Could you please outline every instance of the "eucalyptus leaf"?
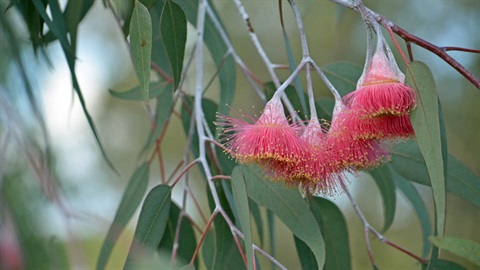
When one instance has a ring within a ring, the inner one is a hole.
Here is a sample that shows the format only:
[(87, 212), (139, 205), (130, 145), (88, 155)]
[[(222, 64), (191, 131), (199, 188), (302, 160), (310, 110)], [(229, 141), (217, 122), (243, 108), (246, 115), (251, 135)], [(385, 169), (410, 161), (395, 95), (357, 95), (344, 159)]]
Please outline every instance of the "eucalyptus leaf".
[(433, 244), (441, 249), (446, 250), (454, 254), (464, 258), (468, 260), (478, 266), (480, 266), (480, 244), (471, 240), (467, 239), (463, 239), (452, 237), (431, 237), (430, 239)]
[[(141, 86), (137, 86), (127, 91), (121, 91), (123, 92), (113, 90), (109, 90), (110, 94), (114, 97), (121, 99), (136, 101), (140, 101), (144, 100), (143, 94), (141, 92)], [(167, 90), (171, 91), (171, 85), (166, 85), (165, 83), (161, 82), (156, 82), (154, 83), (150, 83), (149, 86), (149, 97), (147, 98), (151, 99), (155, 98), (162, 94), (163, 91)]]
[(323, 267), (325, 260), (325, 244), (321, 233), (317, 223), (314, 217), (300, 194), (297, 190), (291, 190), (280, 184), (265, 180), (261, 173), (255, 168), (240, 167), (245, 180), (249, 197), (255, 201), (260, 205), (269, 209), (280, 218), (283, 222), (296, 236), (307, 244), (314, 253), (319, 268)]
[(135, 261), (144, 256), (149, 257), (153, 255), (153, 251), (157, 248), (162, 238), (166, 228), (171, 204), (171, 195), (172, 187), (165, 185), (158, 185), (149, 192), (142, 207), (128, 255), (125, 264), (124, 269), (135, 269)]
[(249, 205), (248, 198), (244, 176), (240, 168), (236, 167), (233, 171), (232, 176), (232, 181), (233, 195), (240, 223), (241, 223), (244, 236), (244, 240), (245, 244), (246, 254), (248, 265), (248, 270), (252, 270), (254, 262), (254, 255), (253, 251), (252, 242), (251, 226)]
[(344, 96), (351, 92), (355, 90), (357, 82), (361, 75), (363, 70), (362, 66), (353, 63), (347, 62), (335, 62), (326, 65), (322, 67), (322, 71), (324, 72), (326, 76), (334, 86), (340, 94), (342, 96)]
[[(206, 15), (204, 29), (204, 41), (216, 65), (217, 69), (219, 69), (218, 75), (220, 86), (220, 96), (218, 112), (224, 115), (228, 115), (230, 111), (229, 105), (231, 105), (233, 101), (235, 93), (236, 79), (235, 62), (232, 56), (228, 55), (229, 51), (228, 47), (223, 40), (221, 35), (215, 26), (210, 16)], [(198, 0), (176, 0), (175, 2), (182, 8), (185, 13), (187, 20), (195, 26), (197, 22), (198, 5)], [(212, 5), (213, 12), (218, 20), (220, 20), (216, 11)], [(223, 25), (220, 26), (225, 30)]]
[(116, 213), (113, 221), (103, 243), (98, 259), (96, 267), (97, 270), (104, 269), (115, 243), (124, 229), (130, 219), (138, 207), (146, 191), (149, 178), (149, 163), (144, 163), (136, 169), (129, 182), (125, 190)]
[(140, 92), (142, 93), (145, 103), (148, 103), (149, 97), (150, 65), (151, 66), (152, 36), (152, 21), (148, 10), (140, 1), (135, 1), (135, 5), (133, 11), (130, 23), (130, 46), (135, 69), (140, 83)]
[(165, 2), (160, 21), (160, 28), (163, 42), (167, 52), (168, 58), (169, 58), (173, 73), (174, 85), (174, 89), (177, 89), (180, 81), (183, 67), (183, 63), (187, 33), (187, 21), (184, 13), (181, 7), (174, 2), (168, 0)]
[(438, 96), (433, 76), (428, 66), (421, 62), (411, 62), (410, 67), (413, 76), (407, 76), (406, 81), (410, 86), (417, 90), (418, 108), (411, 113), (411, 120), (420, 149), (425, 160), (432, 187), (436, 213), (436, 230), (439, 235), (443, 235), (445, 226), (446, 204), (445, 175), (444, 159), (448, 158), (442, 156), (442, 142), (439, 117)]
[[(171, 203), (169, 216), (164, 234), (157, 248), (158, 254), (163, 254), (169, 258), (172, 256), (175, 238), (178, 229), (178, 246), (176, 259), (172, 267), (178, 267), (184, 264), (189, 263), (196, 249), (196, 239), (192, 224), (187, 217), (182, 217), (179, 221), (180, 209), (175, 203)], [(196, 260), (193, 266), (198, 267), (198, 261)], [(180, 225), (177, 223), (180, 222)]]
[(423, 245), (423, 249), (422, 256), (425, 257), (431, 249), (431, 244), (427, 237), (432, 236), (431, 224), (428, 210), (420, 194), (411, 182), (406, 179), (397, 173), (395, 170), (391, 169), (391, 174), (394, 180), (397, 187), (405, 196), (412, 205), (413, 210), (415, 211), (420, 222), (422, 233)]
[(375, 169), (367, 172), (371, 175), (380, 191), (382, 197), (384, 212), (384, 225), (382, 231), (386, 232), (392, 224), (395, 216), (396, 204), (396, 195), (395, 184), (392, 175), (388, 166), (382, 166)]

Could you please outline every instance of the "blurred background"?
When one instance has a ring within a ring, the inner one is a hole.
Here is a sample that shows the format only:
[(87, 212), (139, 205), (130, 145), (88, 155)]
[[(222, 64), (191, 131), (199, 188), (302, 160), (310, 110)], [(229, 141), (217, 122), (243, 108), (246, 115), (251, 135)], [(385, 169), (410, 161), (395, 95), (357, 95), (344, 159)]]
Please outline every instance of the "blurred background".
[[(19, 49), (36, 99), (45, 119), (51, 150), (52, 171), (45, 170), (41, 161), (45, 138), (29, 104), (19, 67), (7, 48), (4, 29), (0, 29), (0, 131), (0, 185), (7, 186), (15, 205), (6, 210), (1, 197), (0, 241), (15, 247), (15, 225), (8, 220), (14, 211), (20, 212), (21, 219), (29, 223), (31, 237), (59, 247), (57, 254), (68, 254), (70, 268), (94, 268), (102, 242), (113, 218), (126, 183), (139, 163), (138, 154), (148, 137), (150, 127), (149, 118), (143, 103), (116, 99), (109, 94), (109, 89), (120, 91), (131, 89), (138, 83), (123, 34), (110, 11), (98, 0), (82, 22), (79, 29), (76, 70), (80, 85), (108, 155), (119, 172), (119, 177), (106, 164), (96, 143), (77, 98), (73, 93), (69, 70), (59, 43), (53, 43), (40, 53), (34, 54), (26, 27), (14, 8), (4, 12), (10, 1), (0, 0), (1, 16), (15, 25), (15, 33), (22, 42)], [(412, 1), (365, 1), (366, 6), (383, 15), (408, 31), (436, 45), (480, 49), (480, 0)], [(430, 65), (437, 84), (445, 120), (449, 152), (463, 162), (476, 173), (480, 175), (480, 92), (452, 68), (431, 53), (413, 45), (414, 58)], [(328, 1), (299, 1), (312, 58), (321, 65), (339, 61), (347, 61), (363, 66), (366, 46), (365, 29), (359, 15)], [(287, 60), (279, 21), (278, 0), (245, 0), (244, 4), (256, 33), (265, 50), (274, 63), (286, 64)], [(235, 5), (230, 0), (213, 0), (237, 52), (258, 78), (269, 82), (269, 75), (251, 40)], [(480, 241), (480, 210), (460, 198), (448, 194), (446, 235)], [(422, 249), (420, 225), (411, 207), (399, 194), (395, 222), (384, 236), (419, 255)], [(348, 223), (353, 269), (371, 269), (363, 237), (363, 227), (344, 195), (331, 198), (341, 209)], [(352, 181), (351, 188), (355, 198), (371, 224), (377, 228), (382, 226), (382, 203), (377, 187), (369, 177)], [(185, 138), (180, 121), (171, 121), (162, 148), (167, 176), (172, 172), (184, 154)], [(374, 240), (372, 245), (376, 260), (382, 269), (419, 269), (419, 265), (409, 257)], [(279, 220), (277, 226), (277, 257), (288, 269), (300, 269), (300, 264), (294, 253), (293, 237)], [(247, 111), (254, 105), (260, 109), (261, 103), (243, 76), (238, 71), (236, 97), (233, 107)], [(117, 244), (109, 263), (113, 269), (122, 267), (129, 247), (135, 224), (134, 219)], [(284, 6), (285, 22), (297, 61), (302, 57), (298, 33), (290, 9), (285, 1)], [(480, 55), (461, 52), (450, 52), (452, 56), (479, 78), (480, 74)], [(198, 181), (191, 181), (204, 210), (208, 212), (203, 180), (197, 175)], [(433, 216), (433, 207), (430, 188), (416, 185), (424, 198)], [(186, 57), (191, 52), (196, 30), (189, 24)], [(330, 96), (321, 81), (314, 78), (316, 96)], [(215, 74), (215, 67), (208, 56), (205, 63), (206, 79)], [(445, 252), (444, 257), (474, 270), (473, 265)], [(213, 85), (205, 96), (218, 101), (218, 85)], [(157, 168), (152, 167), (150, 182), (152, 186), (160, 182)], [(193, 91), (194, 78), (187, 74), (185, 92)], [(130, 1), (113, 0), (114, 5), (120, 7)], [(278, 71), (281, 78), (288, 76), (287, 71)], [(180, 197), (179, 187), (174, 189), (174, 197)], [(199, 216), (191, 208), (192, 217)]]

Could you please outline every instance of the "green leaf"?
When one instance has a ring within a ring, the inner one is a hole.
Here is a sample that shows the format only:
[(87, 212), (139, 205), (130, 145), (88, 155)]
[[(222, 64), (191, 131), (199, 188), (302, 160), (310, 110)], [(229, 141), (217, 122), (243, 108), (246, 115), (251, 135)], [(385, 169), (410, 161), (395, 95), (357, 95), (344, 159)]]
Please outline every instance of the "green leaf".
[(326, 199), (318, 197), (311, 197), (309, 200), (312, 214), (313, 214), (319, 226), (325, 241), (326, 257), (324, 269), (351, 269), (351, 259), (348, 231), (346, 221), (339, 208), (332, 202)]
[(438, 97), (433, 76), (428, 66), (421, 62), (413, 62), (409, 65), (415, 80), (408, 75), (406, 82), (415, 89), (417, 89), (418, 108), (411, 114), (411, 121), (414, 128), (419, 147), (425, 160), (431, 182), (436, 212), (436, 230), (439, 235), (443, 235), (444, 231), (445, 223), (446, 206), (444, 158), (448, 158), (442, 156), (442, 146), (439, 117)]
[(166, 49), (173, 73), (174, 83), (174, 90), (176, 90), (180, 81), (182, 73), (185, 48), (187, 33), (187, 23), (185, 15), (181, 7), (175, 3), (169, 0), (167, 0), (165, 3), (160, 20), (160, 26), (163, 42)]
[(106, 265), (111, 252), (116, 241), (139, 205), (146, 191), (149, 177), (149, 163), (145, 163), (138, 167), (132, 176), (125, 190), (116, 213), (113, 221), (103, 243), (99, 256), (96, 267), (97, 270), (104, 269)]
[(348, 62), (336, 62), (324, 66), (322, 69), (326, 76), (335, 87), (339, 93), (343, 96), (355, 90), (357, 82), (361, 75), (364, 68), (359, 65)]
[(125, 264), (124, 269), (133, 269), (136, 261), (143, 257), (149, 257), (153, 255), (153, 251), (157, 248), (162, 238), (166, 228), (171, 204), (171, 194), (172, 188), (167, 185), (158, 185), (149, 192), (142, 207), (136, 229)]
[(480, 266), (480, 244), (471, 240), (467, 239), (463, 239), (451, 237), (430, 237), (431, 242), (436, 246), (468, 260), (478, 266)]
[(249, 168), (241, 166), (240, 168), (246, 181), (248, 196), (259, 204), (269, 209), (279, 217), (283, 222), (296, 236), (307, 244), (314, 253), (319, 268), (322, 268), (325, 262), (325, 246), (322, 235), (315, 219), (302, 197), (298, 191), (289, 189), (279, 183), (275, 183), (264, 179), (260, 172), (254, 168)]
[(147, 8), (143, 4), (138, 1), (135, 1), (135, 5), (130, 23), (130, 46), (135, 69), (140, 83), (140, 92), (142, 93), (145, 103), (148, 104), (149, 96), (150, 69), (151, 63), (152, 39), (152, 23), (150, 15)]
[(326, 98), (320, 97), (315, 101), (317, 112), (318, 118), (320, 119), (324, 119), (328, 121), (331, 121), (333, 113), (333, 109), (335, 104), (335, 102), (333, 98)]
[[(217, 30), (211, 18), (207, 15), (205, 19), (204, 34), (204, 41), (209, 50), (212, 57), (218, 69), (220, 70), (218, 74), (220, 85), (220, 96), (218, 112), (224, 115), (228, 115), (230, 111), (229, 105), (231, 105), (234, 98), (236, 82), (236, 76), (235, 63), (233, 57), (227, 54), (229, 51), (228, 47), (223, 40), (221, 35)], [(198, 9), (198, 0), (176, 0), (176, 3), (181, 6), (186, 16), (188, 21), (196, 26)], [(218, 18), (220, 18), (214, 8), (212, 7), (214, 15)]]
[(422, 254), (423, 258), (427, 256), (431, 248), (431, 244), (427, 237), (432, 235), (431, 225), (428, 210), (421, 196), (413, 184), (397, 173), (393, 170), (391, 170), (391, 173), (396, 185), (399, 189), (411, 203), (412, 207), (415, 211), (420, 222), (421, 227), (422, 231), (423, 245), (424, 245)]
[(166, 125), (170, 118), (173, 108), (174, 103), (173, 102), (173, 93), (171, 90), (172, 85), (168, 84), (164, 91), (163, 90), (157, 98), (157, 101), (155, 115), (155, 129), (151, 132), (148, 140), (142, 151), (142, 152), (146, 151), (149, 147), (153, 145), (157, 139), (162, 133), (166, 127)]
[[(120, 91), (109, 90), (110, 94), (114, 97), (121, 99), (136, 101), (140, 101), (145, 99), (144, 98), (141, 92), (141, 86), (137, 86), (127, 91), (118, 92)], [(168, 87), (171, 92), (171, 86), (167, 85), (163, 82), (157, 82), (153, 83), (149, 83), (149, 99), (152, 99), (157, 97), (163, 93), (163, 91), (167, 90)]]
[(232, 232), (222, 215), (217, 215), (214, 220), (214, 225), (215, 229), (208, 232), (202, 246), (202, 253), (205, 264), (209, 270), (226, 269), (242, 269), (244, 264), (243, 260), (236, 244), (232, 236)]
[(392, 178), (392, 175), (388, 166), (382, 166), (367, 172), (370, 173), (379, 189), (382, 196), (384, 212), (384, 225), (382, 231), (386, 232), (392, 224), (395, 216), (396, 204), (396, 199), (395, 184)]
[(257, 231), (259, 238), (260, 242), (260, 246), (263, 246), (264, 236), (263, 224), (263, 220), (261, 215), (260, 210), (257, 204), (252, 199), (248, 198), (249, 202), (249, 206), (251, 214), (256, 225)]
[[(191, 258), (192, 258), (196, 248), (196, 240), (195, 235), (192, 224), (190, 222), (186, 217), (182, 217), (180, 221), (180, 228), (179, 228), (177, 256), (176, 260), (173, 265), (173, 267), (178, 267), (185, 264), (190, 262)], [(157, 248), (158, 254), (164, 254), (167, 258), (171, 257), (176, 233), (179, 220), (180, 208), (176, 204), (172, 203), (170, 209), (169, 217), (167, 222), (167, 226), (164, 234)], [(195, 261), (195, 267), (198, 267), (198, 261)]]
[(317, 263), (315, 259), (315, 257), (313, 253), (308, 246), (301, 240), (298, 237), (294, 236), (294, 241), (299, 259), (302, 267), (302, 269), (306, 270), (311, 269), (318, 269)]
[(254, 257), (252, 242), (250, 214), (248, 198), (245, 182), (244, 176), (240, 168), (236, 167), (233, 171), (232, 176), (232, 181), (233, 195), (240, 223), (241, 223), (244, 236), (244, 238), (248, 267), (249, 270), (253, 269)]
[[(431, 270), (466, 270), (466, 268), (458, 264), (451, 261), (436, 259), (438, 260), (434, 260), (429, 266)], [(426, 269), (426, 266), (425, 268), (423, 264), (422, 266), (422, 269)]]

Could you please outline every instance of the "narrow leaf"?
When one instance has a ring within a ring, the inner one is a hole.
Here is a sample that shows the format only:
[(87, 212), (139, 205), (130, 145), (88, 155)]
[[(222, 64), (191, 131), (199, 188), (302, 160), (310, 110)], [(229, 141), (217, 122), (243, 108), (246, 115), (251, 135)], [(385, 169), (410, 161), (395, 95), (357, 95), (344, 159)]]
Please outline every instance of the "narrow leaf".
[[(424, 185), (431, 185), (424, 159), (415, 141), (410, 140), (394, 147), (392, 151), (392, 158), (391, 167), (397, 172), (405, 178), (411, 181)], [(451, 155), (448, 154), (446, 187), (448, 191), (468, 201), (474, 205), (480, 208), (480, 177), (478, 176), (470, 169), (461, 162)]]
[(319, 268), (322, 268), (325, 262), (325, 246), (323, 238), (317, 223), (314, 217), (299, 192), (295, 190), (288, 189), (283, 185), (266, 180), (257, 169), (244, 167), (240, 167), (246, 181), (248, 196), (259, 204), (269, 209), (280, 218), (283, 222), (296, 236), (307, 244), (314, 253)]
[(103, 243), (99, 256), (96, 267), (97, 270), (104, 269), (106, 265), (111, 252), (116, 241), (139, 205), (146, 191), (149, 177), (149, 163), (145, 163), (139, 166), (131, 178), (125, 190), (113, 221)]
[(232, 176), (232, 183), (233, 195), (240, 223), (241, 223), (244, 236), (245, 246), (248, 265), (249, 270), (253, 269), (254, 257), (252, 243), (251, 227), (250, 218), (250, 212), (249, 207), (248, 198), (244, 176), (240, 168), (236, 167), (233, 171)]
[(313, 214), (321, 230), (324, 237), (326, 253), (326, 257), (324, 269), (330, 270), (341, 269), (352, 269), (348, 230), (345, 218), (338, 207), (330, 201), (326, 199), (318, 197), (311, 197), (309, 200), (312, 214)]
[[(179, 230), (177, 255), (176, 259), (172, 267), (177, 267), (189, 263), (193, 255), (196, 248), (196, 239), (192, 224), (186, 217), (182, 217), (179, 221), (180, 209), (175, 203), (172, 203), (170, 209), (169, 217), (167, 222), (167, 226), (164, 234), (157, 248), (158, 253), (169, 259), (172, 255), (176, 232)], [(198, 267), (198, 261), (195, 261), (195, 267)], [(178, 222), (182, 223), (179, 226)]]
[(130, 249), (125, 264), (124, 269), (133, 269), (135, 265), (135, 262), (144, 257), (150, 257), (159, 244), (162, 238), (166, 228), (171, 204), (171, 187), (167, 185), (158, 185), (149, 192), (142, 207)]
[(153, 145), (155, 141), (161, 135), (165, 128), (167, 123), (170, 118), (173, 108), (173, 93), (171, 90), (171, 84), (169, 84), (164, 91), (163, 90), (157, 98), (157, 101), (155, 113), (155, 129), (151, 132), (148, 140), (142, 151), (142, 152), (146, 151), (149, 147)]
[[(113, 90), (109, 90), (110, 94), (114, 97), (122, 99), (136, 101), (140, 101), (144, 100), (143, 94), (142, 94), (141, 90), (141, 86), (137, 86), (127, 91), (121, 91), (123, 92)], [(168, 88), (172, 89), (169, 86), (164, 84), (166, 83), (159, 82), (155, 82), (157, 83), (150, 83), (149, 86), (149, 97), (147, 98), (151, 99), (155, 98), (162, 94), (162, 92)]]
[[(228, 115), (230, 111), (229, 105), (231, 105), (234, 98), (236, 82), (236, 76), (235, 63), (233, 57), (228, 54), (229, 49), (223, 40), (221, 35), (215, 26), (215, 25), (209, 15), (205, 18), (204, 37), (204, 41), (218, 69), (220, 70), (218, 74), (220, 86), (220, 96), (218, 112), (225, 115)], [(196, 26), (198, 9), (198, 0), (176, 0), (176, 3), (181, 6), (186, 16), (188, 21)], [(212, 8), (214, 13), (218, 20), (220, 20), (218, 15), (214, 8)], [(221, 26), (224, 31), (225, 29), (222, 24)]]
[(164, 45), (166, 49), (173, 73), (174, 85), (174, 90), (177, 88), (181, 78), (187, 33), (187, 21), (184, 13), (181, 7), (175, 3), (169, 0), (165, 2), (160, 21), (160, 29)]
[(326, 76), (339, 92), (343, 96), (355, 90), (357, 82), (364, 68), (359, 65), (348, 62), (335, 62), (322, 67), (322, 71), (324, 72)]
[(382, 197), (384, 212), (384, 225), (382, 230), (383, 232), (387, 231), (392, 224), (395, 216), (396, 204), (396, 199), (395, 184), (392, 178), (392, 175), (388, 166), (383, 166), (371, 171), (369, 171), (381, 193)]
[(422, 231), (423, 245), (423, 250), (422, 255), (423, 257), (427, 256), (431, 248), (431, 244), (427, 237), (432, 236), (431, 224), (428, 211), (424, 202), (421, 196), (413, 184), (397, 173), (393, 170), (391, 170), (391, 173), (396, 185), (399, 189), (411, 203), (412, 207), (415, 211), (420, 222), (421, 227)]
[(438, 247), (468, 260), (478, 266), (480, 266), (480, 244), (471, 240), (467, 239), (463, 239), (451, 237), (431, 237), (430, 239), (433, 244)]
[(411, 62), (410, 68), (414, 77), (414, 84), (411, 77), (407, 75), (407, 83), (419, 91), (417, 92), (419, 106), (411, 115), (411, 121), (414, 128), (419, 147), (424, 157), (430, 178), (434, 198), (436, 213), (436, 230), (439, 235), (443, 235), (445, 224), (446, 201), (445, 186), (444, 159), (448, 158), (442, 156), (442, 146), (439, 117), (438, 97), (433, 76), (428, 66), (421, 62)]
[(135, 69), (140, 83), (140, 92), (142, 93), (145, 103), (148, 104), (149, 96), (150, 67), (151, 63), (152, 39), (152, 24), (150, 15), (147, 8), (139, 1), (135, 1), (135, 5), (130, 23), (130, 46)]

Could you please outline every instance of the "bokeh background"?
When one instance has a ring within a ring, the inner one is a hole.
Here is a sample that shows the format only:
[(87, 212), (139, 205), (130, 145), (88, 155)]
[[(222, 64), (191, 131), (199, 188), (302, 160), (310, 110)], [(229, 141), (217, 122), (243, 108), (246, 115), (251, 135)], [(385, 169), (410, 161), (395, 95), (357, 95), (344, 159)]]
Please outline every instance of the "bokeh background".
[[(29, 107), (17, 64), (3, 47), (7, 46), (0, 30), (0, 105), (11, 109), (12, 115), (0, 116), (0, 185), (13, 178), (22, 188), (18, 200), (29, 219), (32, 232), (47, 241), (64, 243), (72, 268), (94, 268), (103, 239), (113, 218), (125, 185), (138, 163), (138, 154), (149, 134), (149, 118), (142, 102), (126, 101), (114, 98), (109, 93), (109, 89), (121, 91), (134, 87), (137, 82), (128, 48), (112, 12), (97, 0), (79, 27), (77, 62), (77, 75), (89, 109), (95, 121), (107, 152), (121, 176), (116, 175), (104, 161), (76, 97), (72, 93), (69, 71), (59, 44), (54, 42), (43, 52), (35, 55), (29, 42), (28, 32), (14, 9), (3, 12), (10, 1), (0, 0), (1, 15), (15, 23), (17, 35), (24, 41), (20, 46), (25, 67), (46, 121), (52, 149), (53, 176), (38, 177), (28, 160), (27, 152), (35, 152), (36, 144), (42, 145), (42, 135)], [(365, 1), (366, 5), (415, 35), (440, 46), (455, 46), (480, 49), (480, 0), (450, 0), (424, 1), (406, 0), (402, 1)], [(428, 51), (413, 45), (414, 58), (430, 65), (436, 81), (445, 119), (449, 152), (470, 167), (476, 174), (480, 174), (480, 92), (452, 68)], [(364, 26), (359, 15), (328, 1), (313, 0), (299, 1), (312, 58), (321, 65), (339, 61), (348, 61), (362, 66), (365, 56), (366, 42)], [(244, 4), (256, 33), (269, 56), (274, 63), (286, 64), (287, 60), (279, 21), (278, 0), (245, 0)], [(271, 80), (251, 40), (235, 5), (229, 0), (213, 0), (237, 51), (253, 72), (264, 81)], [(471, 239), (480, 243), (480, 210), (450, 193), (448, 199), (446, 235)], [(422, 250), (420, 225), (410, 205), (399, 194), (394, 224), (385, 235), (391, 240), (421, 255)], [(371, 269), (364, 243), (362, 225), (343, 195), (331, 198), (341, 209), (348, 222), (353, 265), (354, 269)], [(374, 182), (366, 176), (352, 181), (351, 190), (370, 223), (379, 229), (382, 224), (382, 208), (380, 195)], [(184, 154), (185, 138), (180, 121), (171, 121), (164, 141), (168, 142), (162, 147), (167, 175), (172, 172)], [(419, 269), (419, 265), (407, 256), (374, 240), (373, 251), (381, 269)], [(293, 237), (279, 220), (276, 229), (278, 259), (290, 269), (300, 269), (294, 250)], [(254, 105), (259, 109), (262, 104), (239, 71), (236, 98), (232, 107), (248, 111)], [(117, 244), (109, 264), (113, 269), (122, 267), (129, 247), (135, 223), (134, 219)], [(296, 26), (286, 1), (284, 7), (285, 22), (295, 56), (300, 60), (301, 52)], [(449, 53), (478, 77), (480, 76), (480, 55), (461, 52)], [(0, 223), (1, 242), (12, 241), (15, 225), (8, 222), (7, 213), (3, 208)], [(198, 181), (191, 181), (207, 213), (205, 182), (194, 174)], [(430, 188), (416, 185), (424, 198), (433, 216), (433, 207)], [(186, 56), (191, 52), (196, 30), (189, 24)], [(314, 78), (316, 96), (330, 96), (321, 81)], [(474, 270), (474, 265), (445, 252), (442, 256)], [(205, 63), (206, 78), (210, 78), (216, 70), (208, 56)], [(205, 95), (218, 101), (218, 85), (214, 84)], [(152, 186), (159, 183), (158, 168), (153, 167), (150, 182)], [(194, 78), (187, 74), (185, 92), (193, 91)], [(112, 0), (116, 7), (129, 4), (127, 0)], [(281, 77), (286, 78), (288, 71), (278, 71)], [(179, 198), (180, 187), (173, 194)], [(199, 216), (190, 208), (193, 217)]]

